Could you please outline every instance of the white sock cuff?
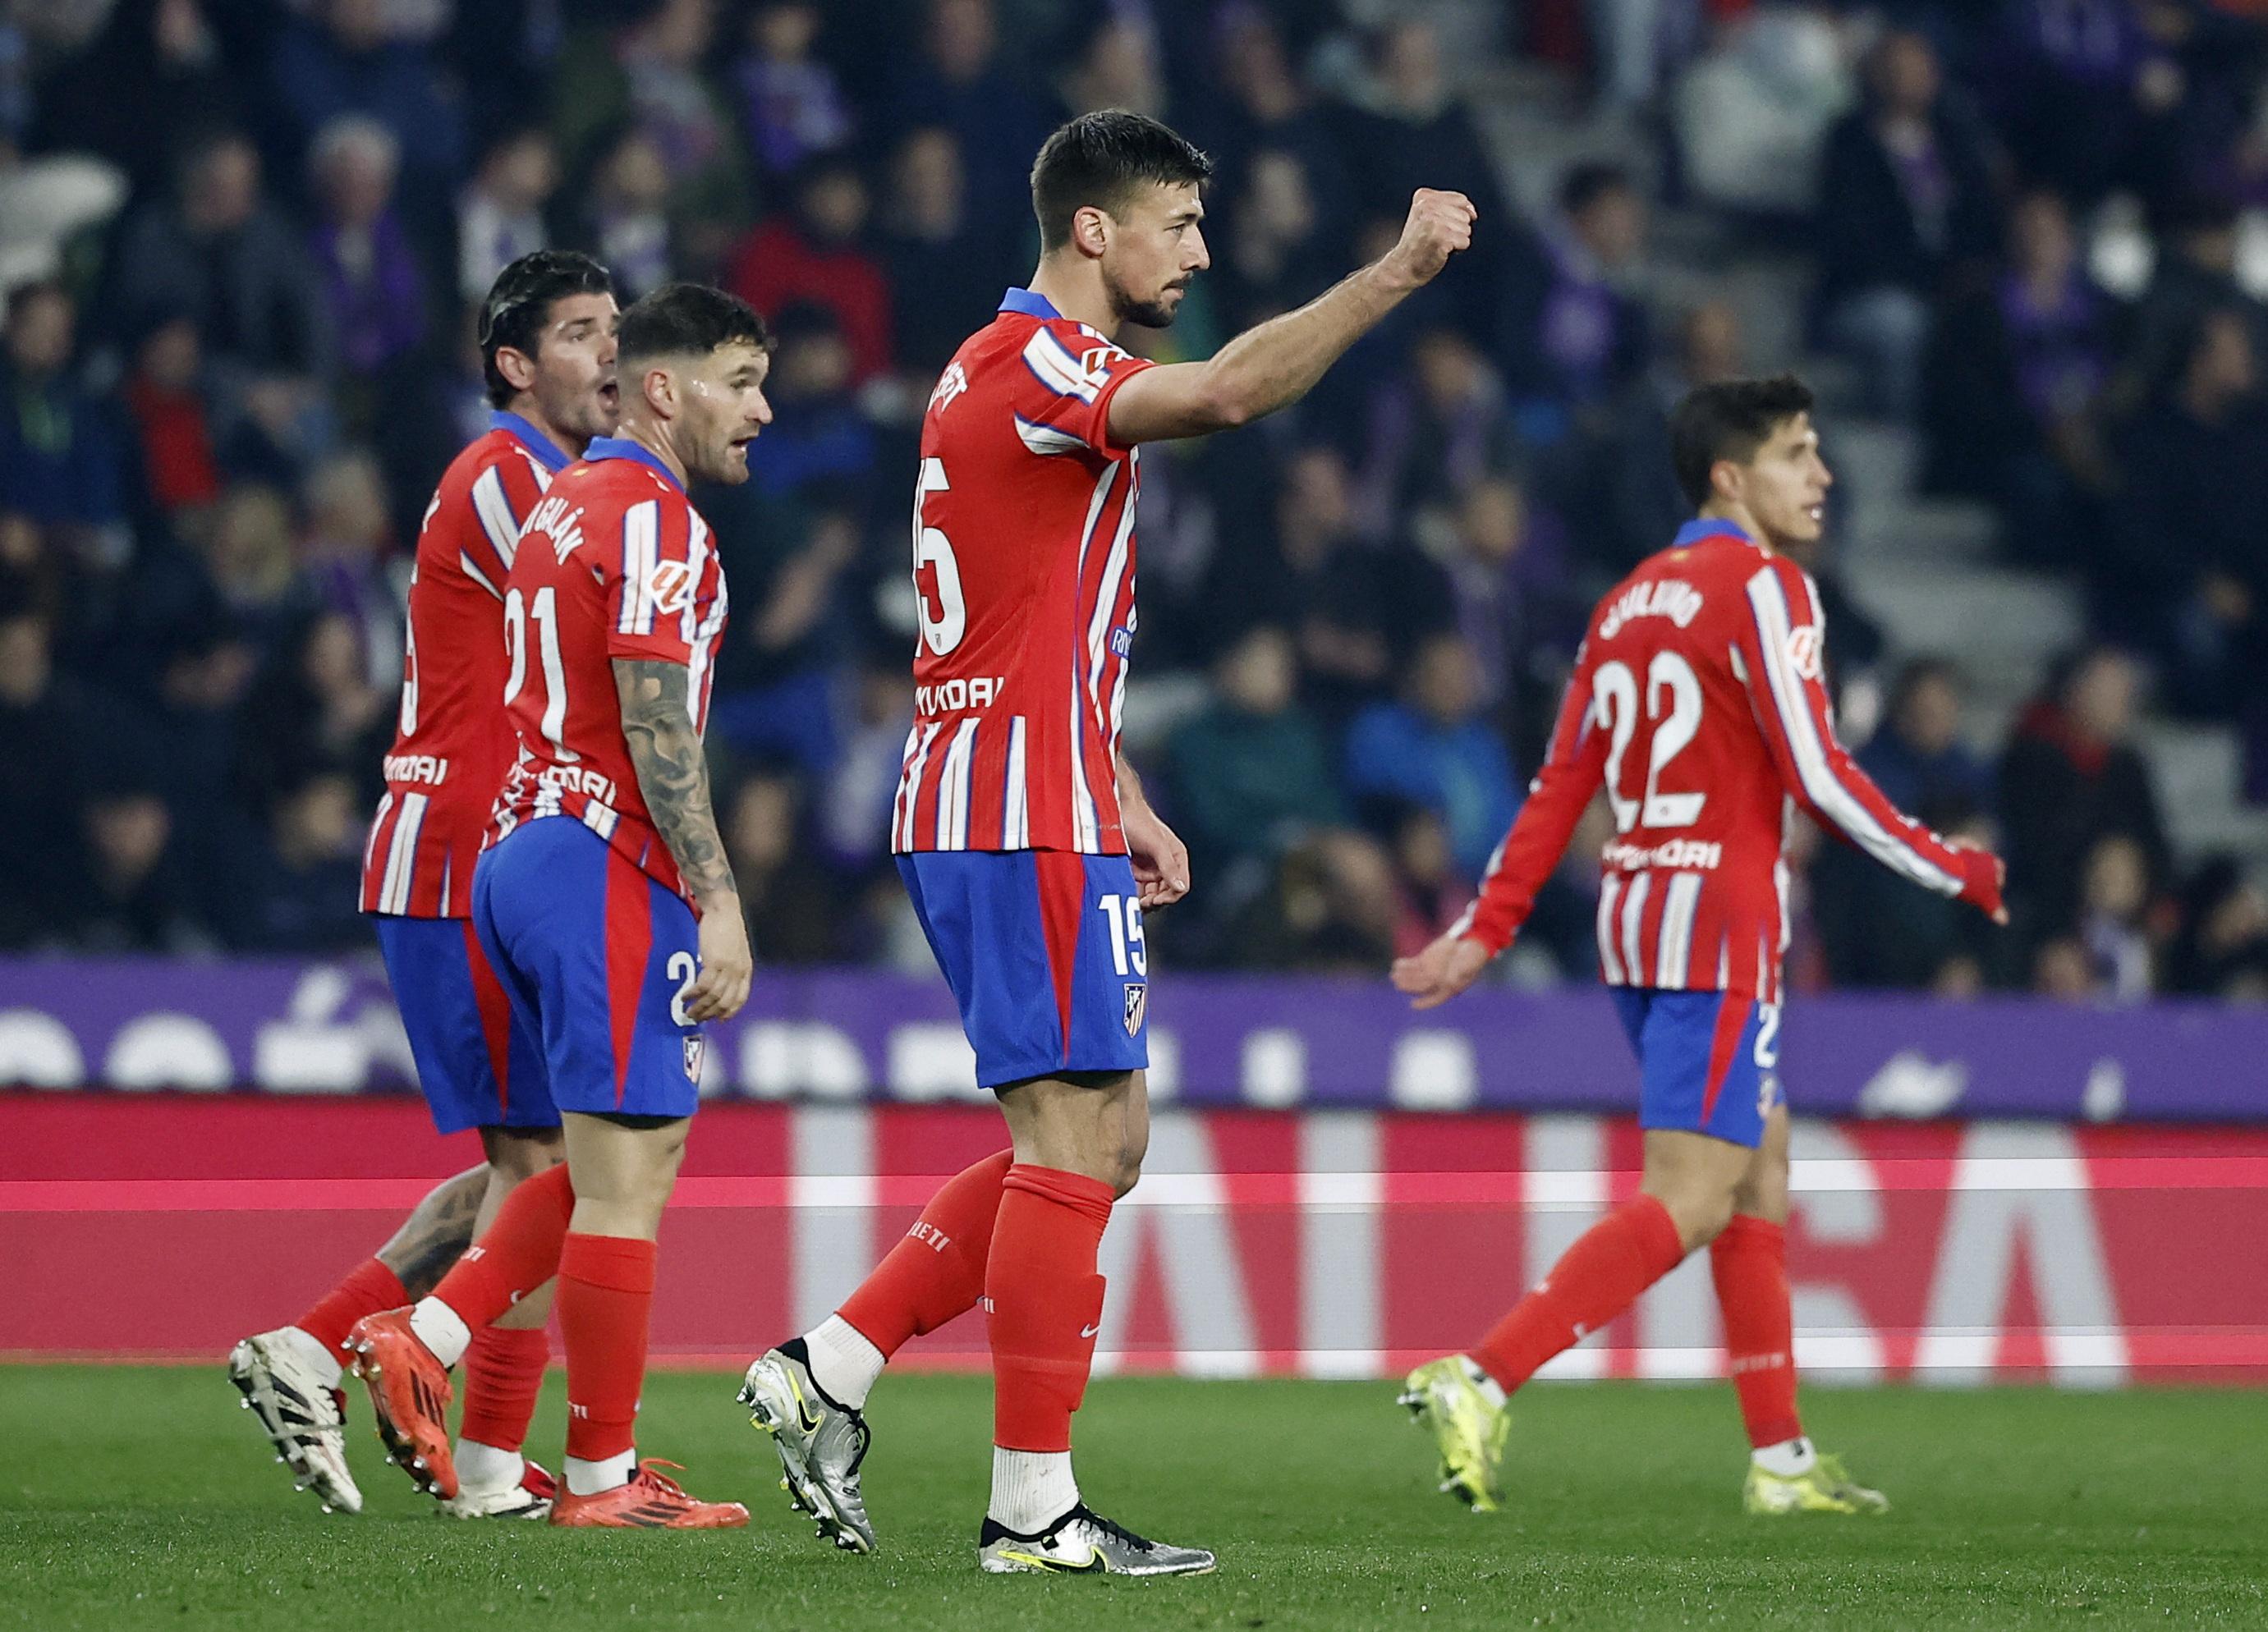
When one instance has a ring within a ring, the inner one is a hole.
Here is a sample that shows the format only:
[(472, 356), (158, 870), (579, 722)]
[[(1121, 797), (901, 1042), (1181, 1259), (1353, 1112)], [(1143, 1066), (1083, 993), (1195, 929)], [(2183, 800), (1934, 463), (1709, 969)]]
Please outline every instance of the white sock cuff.
[(991, 1495), (988, 1511), (990, 1518), (1019, 1534), (1035, 1535), (1064, 1515), (1079, 1499), (1070, 1452), (1034, 1452), (994, 1446)]
[(524, 1477), (525, 1465), (521, 1452), (460, 1437), (456, 1442), (453, 1457), (461, 1488), (483, 1491), (509, 1490), (518, 1486)]
[(571, 1457), (565, 1458), (563, 1473), (569, 1492), (578, 1496), (596, 1496), (630, 1483), (637, 1472), (637, 1453), (633, 1448), (616, 1456), (593, 1462)]
[(830, 1398), (852, 1409), (862, 1409), (873, 1385), (883, 1371), (887, 1362), (880, 1349), (838, 1314), (831, 1314), (804, 1337), (814, 1378)]
[(1756, 1448), (1751, 1455), (1754, 1463), (1769, 1474), (1784, 1478), (1799, 1477), (1809, 1472), (1816, 1463), (1816, 1452), (1808, 1437), (1799, 1437), (1779, 1444)]
[(409, 1321), (412, 1331), (445, 1367), (453, 1368), (460, 1361), (471, 1341), (472, 1332), (465, 1321), (454, 1310), (437, 1298), (428, 1296), (414, 1306)]

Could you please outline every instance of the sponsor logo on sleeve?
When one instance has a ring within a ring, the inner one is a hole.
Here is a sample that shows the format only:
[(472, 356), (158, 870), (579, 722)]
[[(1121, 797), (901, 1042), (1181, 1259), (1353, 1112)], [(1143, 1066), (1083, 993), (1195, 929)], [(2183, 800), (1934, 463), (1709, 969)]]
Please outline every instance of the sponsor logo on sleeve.
[(1789, 662), (1800, 675), (1808, 680), (1818, 680), (1822, 674), (1822, 648), (1821, 629), (1815, 625), (1802, 625), (1792, 629), (1786, 640), (1786, 651)]

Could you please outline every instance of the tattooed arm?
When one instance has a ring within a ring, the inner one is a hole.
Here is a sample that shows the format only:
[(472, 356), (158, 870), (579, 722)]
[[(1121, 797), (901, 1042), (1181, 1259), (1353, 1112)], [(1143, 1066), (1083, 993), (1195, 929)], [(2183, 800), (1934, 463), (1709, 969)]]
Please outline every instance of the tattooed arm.
[(647, 809), (700, 913), (698, 976), (686, 995), (685, 1011), (696, 1022), (731, 1017), (745, 1003), (752, 977), (752, 959), (736, 887), (713, 812), (703, 742), (693, 726), (688, 698), (690, 672), (684, 665), (664, 660), (615, 658), (613, 662), (624, 734)]

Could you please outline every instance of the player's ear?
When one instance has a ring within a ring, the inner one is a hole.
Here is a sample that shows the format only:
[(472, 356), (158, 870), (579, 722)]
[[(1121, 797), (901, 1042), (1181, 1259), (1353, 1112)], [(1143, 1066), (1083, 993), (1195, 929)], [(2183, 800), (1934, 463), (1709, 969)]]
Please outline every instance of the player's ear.
[(675, 417), (679, 412), (680, 403), (677, 381), (674, 372), (666, 367), (656, 365), (644, 370), (641, 381), (641, 392), (647, 404), (656, 412), (665, 417)]
[(516, 348), (504, 346), (497, 349), (494, 357), (497, 371), (516, 393), (531, 390), (535, 379), (536, 366), (534, 359)]
[(1080, 206), (1074, 213), (1071, 225), (1071, 240), (1083, 254), (1100, 259), (1107, 246), (1108, 232), (1108, 217), (1101, 209), (1095, 205)]

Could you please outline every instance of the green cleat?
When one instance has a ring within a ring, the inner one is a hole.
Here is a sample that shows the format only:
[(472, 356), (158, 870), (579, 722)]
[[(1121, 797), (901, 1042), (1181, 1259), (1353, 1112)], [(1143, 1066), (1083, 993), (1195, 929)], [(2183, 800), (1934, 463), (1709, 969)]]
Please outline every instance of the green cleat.
[(1399, 1400), (1432, 1436), (1441, 1458), (1440, 1489), (1458, 1498), (1476, 1511), (1495, 1511), (1501, 1506), (1500, 1461), (1509, 1426), (1509, 1410), (1501, 1389), (1465, 1356), (1451, 1356), (1423, 1364), (1409, 1374)]
[(1749, 1515), (1781, 1515), (1808, 1513), (1878, 1514), (1889, 1511), (1889, 1502), (1882, 1493), (1858, 1483), (1848, 1474), (1839, 1457), (1821, 1452), (1808, 1473), (1793, 1476), (1773, 1475), (1751, 1461), (1743, 1489), (1743, 1508)]

